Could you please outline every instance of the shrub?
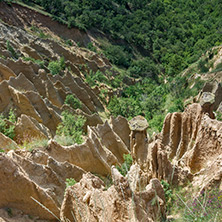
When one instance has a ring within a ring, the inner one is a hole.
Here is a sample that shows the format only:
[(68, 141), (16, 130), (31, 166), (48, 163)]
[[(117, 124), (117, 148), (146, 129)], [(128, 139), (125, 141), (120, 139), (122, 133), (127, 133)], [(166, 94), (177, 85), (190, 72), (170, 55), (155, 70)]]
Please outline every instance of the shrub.
[(209, 67), (208, 69), (207, 64), (206, 58), (205, 60), (203, 59), (201, 59), (198, 63), (198, 69), (199, 69), (201, 73), (205, 73), (209, 71)]
[(14, 138), (15, 134), (14, 130), (15, 126), (13, 125), (9, 125), (7, 124), (7, 120), (12, 121), (10, 122), (15, 123), (16, 121), (16, 117), (13, 110), (14, 109), (10, 109), (8, 118), (5, 118), (1, 113), (0, 118), (0, 132), (4, 134), (6, 136), (12, 139)]
[(157, 65), (153, 63), (153, 61), (151, 59), (147, 58), (139, 60), (137, 60), (132, 62), (129, 68), (130, 77), (131, 76), (136, 78), (143, 77), (148, 77), (157, 80), (157, 76), (159, 73), (160, 72)]
[(65, 44), (68, 46), (73, 46), (73, 43), (71, 39), (67, 39), (69, 40), (65, 40)]
[(83, 133), (82, 128), (85, 122), (85, 118), (81, 116), (71, 114), (71, 113), (67, 111), (63, 111), (65, 112), (62, 112), (62, 123), (61, 123), (58, 125), (56, 133), (58, 136), (67, 137), (71, 139), (73, 143), (76, 143), (81, 144), (83, 141), (82, 135)]
[(79, 99), (78, 99), (72, 95), (70, 94), (71, 95), (67, 95), (64, 103), (70, 105), (73, 109), (77, 109), (82, 107), (82, 104)]
[(96, 83), (98, 82), (108, 84), (109, 84), (109, 82), (107, 78), (104, 73), (103, 73), (100, 71), (98, 70), (95, 74), (91, 69), (89, 73), (89, 74), (84, 75), (86, 76), (86, 82), (92, 87), (98, 84)]
[(73, 178), (67, 178), (65, 184), (66, 182), (66, 188), (67, 188), (76, 184), (77, 183), (75, 179)]
[(6, 46), (8, 51), (12, 53), (11, 54), (14, 59), (18, 59), (19, 57), (17, 53), (12, 46), (10, 41), (8, 39), (6, 42)]
[(34, 150), (36, 148), (46, 148), (48, 144), (48, 139), (40, 138), (33, 138), (29, 136), (31, 135), (25, 135), (22, 139), (20, 147), (22, 149), (28, 150), (30, 152)]
[(40, 30), (38, 36), (40, 37), (38, 38), (46, 39), (50, 36), (49, 35), (44, 33), (42, 30)]
[(41, 67), (39, 68), (44, 68), (44, 61), (33, 59), (35, 58), (29, 57), (24, 57), (23, 60), (26, 61), (30, 61), (39, 65)]
[(95, 46), (94, 46), (92, 42), (90, 42), (87, 44), (87, 48), (92, 51), (95, 52), (97, 52), (97, 50)]
[(51, 61), (48, 66), (48, 68), (50, 71), (52, 75), (60, 74), (61, 71), (65, 69), (65, 61), (64, 57), (61, 57), (59, 61)]
[(161, 180), (161, 183), (163, 187), (166, 201), (168, 210), (169, 210), (169, 207), (171, 207), (169, 203), (169, 201), (172, 201), (173, 196), (173, 192), (171, 188), (169, 183), (167, 181)]
[(121, 166), (120, 168), (120, 166), (116, 166), (116, 167), (123, 176), (127, 176), (126, 175), (128, 172), (133, 162), (132, 156), (129, 154), (125, 154), (123, 155), (124, 161), (124, 162)]
[(218, 121), (222, 121), (222, 113), (218, 111), (216, 111), (216, 118)]
[(128, 68), (130, 64), (131, 58), (132, 56), (127, 52), (123, 49), (123, 47), (115, 45), (111, 45), (111, 46), (105, 48), (104, 53), (106, 56), (113, 64), (121, 66)]

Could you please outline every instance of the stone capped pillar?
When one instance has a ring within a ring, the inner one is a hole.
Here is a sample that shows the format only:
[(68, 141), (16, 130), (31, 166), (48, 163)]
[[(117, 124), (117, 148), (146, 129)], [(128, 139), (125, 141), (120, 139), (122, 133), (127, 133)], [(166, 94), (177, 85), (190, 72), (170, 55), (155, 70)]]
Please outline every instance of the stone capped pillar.
[(146, 119), (142, 116), (137, 116), (135, 117), (129, 121), (129, 126), (131, 131), (130, 138), (130, 147), (133, 160), (133, 162), (139, 164), (141, 168), (141, 169), (145, 169), (147, 164), (148, 144), (148, 136), (146, 131), (148, 127), (148, 123)]

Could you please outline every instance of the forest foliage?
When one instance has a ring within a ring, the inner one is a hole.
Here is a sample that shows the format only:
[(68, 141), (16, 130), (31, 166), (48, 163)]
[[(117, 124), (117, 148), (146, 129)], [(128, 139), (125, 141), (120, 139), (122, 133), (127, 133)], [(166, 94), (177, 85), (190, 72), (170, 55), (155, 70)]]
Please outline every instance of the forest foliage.
[[(222, 19), (220, 15), (222, 8), (222, 2), (219, 0), (206, 0), (202, 1), (182, 0), (112, 0), (53, 0), (22, 0), (26, 3), (33, 3), (41, 5), (45, 10), (53, 15), (55, 19), (66, 22), (69, 27), (77, 27), (83, 30), (94, 28), (102, 31), (113, 39), (121, 43), (107, 49), (106, 54), (114, 64), (124, 66), (133, 70), (133, 75), (140, 75), (139, 69), (142, 69), (140, 74), (145, 75), (148, 73), (134, 62), (135, 58), (132, 52), (134, 46), (138, 48), (147, 57), (146, 61), (155, 75), (156, 70), (152, 70), (154, 65), (162, 72), (168, 75), (174, 76), (199, 58), (203, 51), (221, 43), (222, 39)], [(111, 55), (121, 56), (119, 60)], [(124, 41), (124, 45), (120, 40)]]
[[(69, 28), (76, 27), (83, 31), (92, 30), (97, 30), (104, 33), (108, 41), (107, 43), (102, 42), (99, 46), (103, 53), (120, 72), (114, 79), (106, 73), (105, 74), (99, 71), (84, 74), (87, 81), (92, 88), (99, 83), (103, 83), (117, 91), (120, 89), (121, 93), (111, 99), (107, 106), (113, 116), (122, 115), (129, 119), (136, 115), (143, 115), (148, 119), (151, 128), (155, 131), (160, 131), (164, 117), (167, 112), (183, 111), (183, 103), (185, 99), (196, 95), (204, 83), (197, 79), (195, 84), (189, 85), (189, 75), (183, 76), (181, 72), (195, 62), (198, 61), (197, 70), (201, 73), (209, 71), (209, 62), (211, 55), (197, 61), (209, 49), (222, 43), (222, 18), (220, 15), (222, 8), (222, 2), (219, 0), (206, 0), (202, 1), (182, 0), (89, 0), (22, 0), (24, 3), (34, 5), (36, 4), (52, 15), (52, 18), (67, 25)], [(54, 69), (58, 70), (62, 69), (61, 61), (49, 63), (53, 74)], [(136, 79), (136, 84), (130, 85), (123, 85), (125, 76), (131, 77)], [(96, 48), (91, 42), (86, 47), (90, 50), (100, 54)]]

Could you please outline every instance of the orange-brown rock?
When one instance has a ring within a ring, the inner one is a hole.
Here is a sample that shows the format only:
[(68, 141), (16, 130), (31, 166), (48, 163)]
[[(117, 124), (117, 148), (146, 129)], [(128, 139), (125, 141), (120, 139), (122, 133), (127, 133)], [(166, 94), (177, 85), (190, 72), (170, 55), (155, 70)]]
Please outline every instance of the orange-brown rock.
[(61, 209), (61, 219), (65, 221), (67, 219), (72, 220), (73, 216), (76, 221), (105, 221), (109, 222), (122, 221), (140, 221), (151, 222), (165, 217), (165, 199), (163, 189), (159, 181), (155, 179), (151, 181), (150, 185), (143, 191), (132, 194), (132, 192), (126, 179), (113, 167), (112, 174), (114, 185), (107, 190), (104, 190), (104, 183), (97, 177), (91, 174), (85, 174), (80, 182), (67, 189)]
[(97, 125), (97, 127), (91, 127), (92, 131), (94, 131), (98, 138), (100, 138), (100, 140), (101, 144), (111, 151), (113, 153), (120, 163), (124, 161), (123, 156), (125, 154), (129, 154), (129, 151), (126, 146), (121, 139), (112, 129), (107, 121), (102, 125)]
[(17, 141), (19, 143), (30, 142), (34, 139), (47, 139), (50, 134), (49, 130), (43, 125), (39, 123), (32, 118), (31, 118), (26, 115), (22, 114), (20, 118), (18, 118), (15, 128), (15, 141)]
[(84, 170), (103, 175), (108, 175), (111, 171), (111, 166), (113, 165), (120, 164), (117, 159), (111, 151), (101, 144), (100, 140), (94, 132), (89, 128), (88, 131), (88, 137), (84, 143), (80, 145), (76, 144), (71, 146), (65, 147), (58, 144), (54, 141), (51, 141), (48, 146), (46, 152), (51, 156), (57, 160), (57, 161), (62, 162), (66, 161), (70, 163), (80, 167)]
[(0, 149), (6, 151), (8, 151), (12, 149), (16, 149), (17, 147), (17, 146), (16, 142), (11, 139), (0, 132)]
[(32, 197), (38, 201), (50, 210), (56, 215), (59, 216), (59, 207), (57, 203), (53, 199), (50, 195), (50, 191), (47, 192), (44, 188), (35, 183), (31, 178), (29, 178), (21, 166), (9, 156), (5, 154), (0, 154), (0, 175), (1, 179), (0, 188), (0, 208), (6, 207), (10, 208), (16, 208), (22, 210), (24, 213), (34, 215), (44, 219), (51, 220), (55, 220), (55, 218), (32, 199), (30, 198)]
[(14, 77), (16, 76), (12, 70), (8, 67), (0, 63), (0, 82), (4, 80), (9, 80), (10, 77)]
[(130, 138), (130, 148), (133, 160), (140, 165), (141, 169), (142, 169), (146, 168), (147, 164), (148, 144), (148, 136), (146, 131), (148, 127), (148, 123), (146, 119), (142, 116), (137, 116), (135, 117), (129, 121), (129, 126), (131, 131)]
[(130, 132), (131, 132), (129, 127), (128, 122), (124, 117), (120, 116), (119, 116), (116, 118), (115, 118), (111, 116), (111, 126), (113, 130), (121, 139), (125, 144), (130, 151)]

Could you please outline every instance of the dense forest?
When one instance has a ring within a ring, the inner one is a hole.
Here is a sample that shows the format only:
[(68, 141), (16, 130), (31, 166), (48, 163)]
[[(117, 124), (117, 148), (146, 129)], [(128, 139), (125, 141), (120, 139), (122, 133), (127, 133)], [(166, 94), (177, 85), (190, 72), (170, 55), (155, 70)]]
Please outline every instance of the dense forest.
[(153, 75), (160, 71), (169, 75), (173, 76), (198, 59), (203, 51), (213, 46), (220, 44), (222, 39), (222, 20), (220, 13), (222, 9), (222, 5), (221, 1), (217, 0), (194, 1), (190, 0), (129, 0), (71, 0), (56, 0), (52, 1), (48, 0), (31, 0), (33, 1), (24, 0), (24, 2), (33, 2), (40, 5), (47, 11), (67, 23), (69, 27), (75, 26), (81, 29), (86, 30), (93, 28), (100, 30), (109, 35), (114, 39), (121, 39), (130, 44), (115, 49), (123, 50), (128, 55), (126, 59), (121, 62), (113, 60), (114, 63), (130, 68), (131, 74), (135, 76), (146, 76), (151, 74), (146, 71), (141, 69), (138, 63), (133, 62), (133, 55), (131, 54), (133, 45), (143, 49), (145, 55), (147, 56), (146, 61), (150, 66)]
[[(107, 105), (112, 115), (116, 115), (120, 114), (128, 118), (143, 113), (150, 122), (151, 126), (156, 130), (160, 130), (163, 119), (166, 112), (170, 112), (183, 110), (183, 100), (197, 94), (202, 85), (200, 81), (190, 90), (187, 84), (187, 76), (181, 76), (180, 73), (191, 64), (197, 61), (208, 50), (215, 46), (220, 45), (222, 41), (222, 18), (220, 15), (222, 8), (222, 2), (219, 0), (206, 0), (202, 1), (182, 0), (97, 0), (23, 0), (24, 3), (35, 6), (39, 5), (46, 11), (51, 14), (54, 19), (64, 23), (70, 28), (77, 27), (83, 31), (92, 30), (101, 32), (109, 39), (109, 44), (101, 44), (101, 49), (105, 55), (118, 69), (121, 74), (116, 80), (115, 84), (109, 82), (106, 77), (102, 77), (100, 73), (95, 73), (85, 77), (92, 83), (95, 79), (101, 82), (105, 82), (115, 88), (122, 87), (121, 92), (121, 97), (115, 96)], [(206, 72), (210, 69), (206, 65), (208, 57), (212, 56), (216, 52), (212, 51), (205, 60), (199, 60), (198, 67), (198, 72)], [(125, 87), (121, 84), (123, 79), (126, 75), (140, 80), (134, 85)], [(97, 51), (92, 45), (88, 45), (89, 49)]]

